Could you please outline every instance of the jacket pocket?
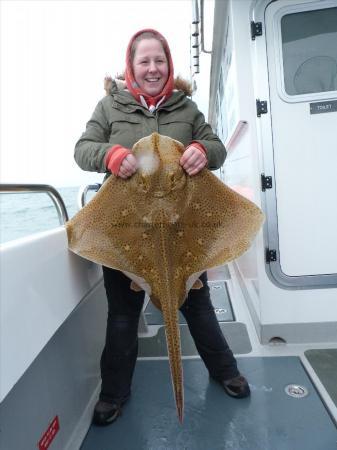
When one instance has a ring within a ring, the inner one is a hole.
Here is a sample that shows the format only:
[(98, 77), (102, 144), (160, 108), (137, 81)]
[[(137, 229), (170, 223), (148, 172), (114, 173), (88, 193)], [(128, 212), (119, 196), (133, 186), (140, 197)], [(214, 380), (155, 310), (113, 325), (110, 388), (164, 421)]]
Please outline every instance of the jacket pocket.
[(168, 118), (160, 121), (159, 128), (159, 133), (170, 137), (180, 142), (186, 147), (193, 139), (193, 122), (185, 120), (173, 120)]
[(111, 121), (110, 126), (110, 136), (109, 141), (112, 145), (119, 144), (127, 148), (131, 149), (134, 144), (142, 137), (142, 125), (141, 121), (137, 117), (129, 116), (126, 113), (124, 117), (119, 117)]

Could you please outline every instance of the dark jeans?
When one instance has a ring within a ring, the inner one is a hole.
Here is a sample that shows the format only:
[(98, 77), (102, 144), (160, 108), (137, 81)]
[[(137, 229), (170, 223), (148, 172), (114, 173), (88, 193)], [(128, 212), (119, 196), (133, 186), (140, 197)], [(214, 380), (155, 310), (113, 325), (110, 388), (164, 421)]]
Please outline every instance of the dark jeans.
[[(138, 352), (138, 323), (144, 300), (145, 295), (144, 291), (136, 292), (130, 289), (131, 280), (119, 271), (103, 267), (104, 282), (108, 300), (108, 314), (105, 346), (101, 358), (101, 369), (102, 385), (100, 399), (107, 402), (122, 401), (130, 395), (131, 383)], [(190, 290), (187, 299), (180, 309), (185, 318), (198, 351), (206, 366), (211, 377), (219, 380), (233, 378), (239, 374), (236, 361), (221, 331), (210, 299), (209, 288), (207, 284), (207, 276), (205, 271), (200, 277), (204, 286), (198, 290)]]

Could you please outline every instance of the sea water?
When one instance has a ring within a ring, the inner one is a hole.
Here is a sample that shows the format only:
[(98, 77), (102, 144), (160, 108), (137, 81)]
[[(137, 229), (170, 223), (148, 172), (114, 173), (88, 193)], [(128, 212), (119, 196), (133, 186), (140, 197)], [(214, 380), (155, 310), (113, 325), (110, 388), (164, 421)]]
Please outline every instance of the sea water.
[[(39, 232), (49, 230), (60, 226), (57, 211), (51, 198), (45, 193), (0, 193), (0, 243), (4, 243)], [(71, 187), (57, 188), (66, 206), (69, 218), (73, 217), (79, 209), (77, 202), (77, 198), (79, 186)], [(87, 197), (88, 202), (95, 192), (89, 190)]]

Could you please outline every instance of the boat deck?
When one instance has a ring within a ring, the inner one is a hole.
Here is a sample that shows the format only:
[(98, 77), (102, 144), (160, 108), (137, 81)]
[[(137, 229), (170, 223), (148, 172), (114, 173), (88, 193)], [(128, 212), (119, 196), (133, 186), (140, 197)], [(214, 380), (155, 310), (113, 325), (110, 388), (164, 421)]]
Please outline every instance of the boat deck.
[[(226, 395), (220, 385), (209, 379), (208, 373), (200, 359), (184, 359), (183, 364), (184, 370), (185, 402), (184, 422), (181, 426), (176, 415), (175, 406), (171, 389), (162, 389), (171, 384), (167, 360), (146, 360), (138, 361), (136, 368), (131, 399), (124, 407), (122, 416), (113, 424), (107, 427), (91, 426), (80, 450), (107, 450), (111, 449), (128, 450), (203, 450), (208, 449), (217, 450), (224, 449), (247, 450), (293, 450), (297, 449), (316, 450), (332, 450), (337, 448), (337, 434), (336, 429), (315, 388), (303, 367), (298, 357), (239, 357), (238, 361), (239, 367), (249, 380), (252, 394), (248, 399), (234, 399)], [(304, 386), (308, 391), (308, 395), (302, 399), (292, 397), (286, 394), (285, 387), (294, 383)]]
[[(0, 448), (6, 450), (27, 450), (39, 448), (38, 443), (53, 420), (58, 420), (59, 428), (49, 448), (57, 450), (171, 450), (249, 450), (337, 450), (337, 392), (336, 383), (337, 361), (337, 346), (335, 342), (291, 344), (275, 340), (269, 346), (261, 344), (233, 268), (228, 273), (210, 270), (209, 279), (212, 299), (222, 330), (238, 361), (239, 368), (249, 381), (252, 395), (247, 399), (234, 399), (226, 395), (221, 386), (209, 378), (208, 373), (197, 353), (186, 323), (182, 319), (180, 324), (184, 378), (185, 408), (183, 425), (178, 422), (172, 390), (164, 327), (161, 315), (149, 303), (144, 313), (151, 323), (139, 333), (139, 353), (130, 400), (124, 405), (122, 417), (108, 427), (91, 426), (92, 412), (99, 393), (99, 360), (104, 340), (106, 317), (106, 300), (102, 280), (95, 286), (58, 329), (0, 405)], [(309, 394), (301, 398), (290, 397), (284, 390), (290, 384), (302, 387)]]
[[(277, 344), (265, 346), (259, 344), (251, 319), (235, 285), (235, 279), (228, 276), (222, 280), (215, 279), (220, 275), (211, 271), (209, 282), (212, 300), (223, 332), (237, 358), (240, 371), (248, 378), (251, 390), (251, 397), (247, 399), (234, 399), (226, 395), (221, 386), (209, 378), (207, 370), (198, 356), (184, 319), (180, 321), (184, 376), (185, 403), (184, 422), (180, 424), (176, 414), (165, 341), (164, 329), (161, 315), (150, 303), (145, 311), (151, 333), (140, 337), (139, 358), (136, 367), (131, 398), (124, 407), (122, 416), (113, 424), (107, 427), (91, 426), (80, 450), (107, 450), (117, 448), (121, 450), (220, 450), (224, 449), (245, 450), (337, 450), (337, 431), (331, 410), (337, 407), (335, 376), (337, 368), (337, 350), (328, 345), (326, 349), (300, 345)], [(298, 398), (288, 395), (285, 388), (289, 385), (304, 387), (305, 396)], [(235, 315), (231, 303), (231, 295), (235, 295)]]

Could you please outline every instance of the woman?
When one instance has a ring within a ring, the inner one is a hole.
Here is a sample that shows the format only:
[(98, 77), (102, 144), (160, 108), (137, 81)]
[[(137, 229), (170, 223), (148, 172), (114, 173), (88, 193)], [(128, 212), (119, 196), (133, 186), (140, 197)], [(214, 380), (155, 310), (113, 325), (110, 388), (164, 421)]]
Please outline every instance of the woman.
[[(224, 146), (206, 122), (202, 114), (184, 92), (174, 90), (173, 65), (169, 47), (164, 37), (155, 30), (147, 29), (138, 32), (131, 39), (127, 49), (125, 79), (127, 89), (117, 87), (116, 82), (112, 82), (110, 93), (99, 102), (87, 127), (75, 147), (75, 160), (83, 170), (106, 172), (107, 176), (112, 173), (125, 179), (133, 175), (137, 169), (137, 161), (130, 149), (141, 138), (157, 132), (182, 142), (186, 148), (180, 160), (181, 167), (192, 177), (206, 166), (210, 169), (217, 169), (223, 164), (226, 154)], [(102, 383), (100, 396), (95, 408), (93, 420), (95, 424), (106, 425), (117, 419), (121, 412), (122, 405), (130, 396), (131, 381), (137, 357), (138, 344), (137, 335), (139, 315), (142, 309), (145, 293), (130, 290), (130, 280), (121, 272), (103, 266), (104, 283), (108, 300), (108, 316), (105, 346), (101, 358), (101, 371)], [(219, 382), (230, 396), (240, 398), (248, 396), (250, 392), (246, 379), (239, 373), (235, 359), (221, 331), (212, 306), (205, 272), (200, 278), (204, 286), (198, 290), (191, 290), (181, 309), (199, 353), (212, 377)]]

